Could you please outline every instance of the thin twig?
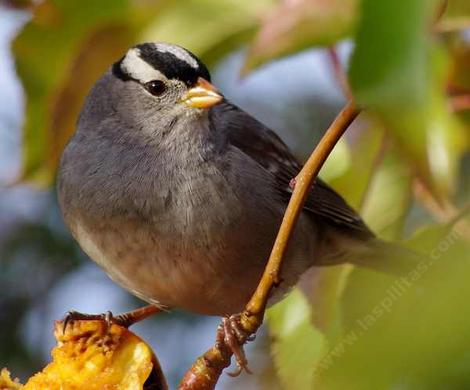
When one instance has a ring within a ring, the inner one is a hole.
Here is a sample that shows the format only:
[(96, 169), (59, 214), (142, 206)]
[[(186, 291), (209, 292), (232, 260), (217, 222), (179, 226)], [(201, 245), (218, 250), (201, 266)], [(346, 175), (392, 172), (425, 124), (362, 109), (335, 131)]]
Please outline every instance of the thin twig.
[[(271, 290), (279, 282), (279, 273), (286, 250), (297, 220), (300, 214), (309, 191), (323, 164), (340, 138), (359, 113), (359, 111), (352, 102), (349, 102), (338, 115), (328, 129), (296, 178), (296, 183), (289, 203), (286, 210), (268, 262), (258, 287), (240, 317), (240, 329), (246, 333), (246, 338), (256, 333), (263, 320), (266, 306)], [(222, 341), (219, 328), (216, 344), (196, 361), (184, 377), (180, 385), (179, 390), (209, 390), (214, 389), (222, 370), (230, 364), (232, 353)]]
[(326, 50), (330, 59), (334, 73), (339, 84), (345, 96), (348, 100), (352, 100), (353, 95), (350, 87), (347, 75), (344, 70), (340, 60), (339, 56), (335, 47), (330, 47)]

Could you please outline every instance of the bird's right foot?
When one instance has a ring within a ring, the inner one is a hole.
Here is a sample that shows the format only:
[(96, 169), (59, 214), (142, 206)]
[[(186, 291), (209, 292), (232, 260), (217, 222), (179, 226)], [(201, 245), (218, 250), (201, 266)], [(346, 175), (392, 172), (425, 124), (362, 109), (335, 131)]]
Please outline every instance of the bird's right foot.
[(244, 349), (244, 344), (248, 341), (254, 341), (254, 335), (247, 334), (242, 328), (240, 324), (240, 315), (230, 315), (222, 318), (222, 322), (218, 331), (225, 344), (230, 350), (236, 359), (237, 367), (236, 371), (227, 374), (233, 377), (238, 376), (243, 370), (251, 375)]

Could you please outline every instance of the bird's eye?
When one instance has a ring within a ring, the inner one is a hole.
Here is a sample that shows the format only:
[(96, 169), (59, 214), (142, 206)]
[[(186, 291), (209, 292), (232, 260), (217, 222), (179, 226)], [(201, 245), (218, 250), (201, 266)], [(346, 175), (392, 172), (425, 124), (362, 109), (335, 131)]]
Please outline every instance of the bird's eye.
[(157, 96), (158, 96), (164, 93), (166, 89), (166, 87), (163, 81), (159, 80), (152, 80), (152, 81), (145, 83), (145, 87), (152, 95)]

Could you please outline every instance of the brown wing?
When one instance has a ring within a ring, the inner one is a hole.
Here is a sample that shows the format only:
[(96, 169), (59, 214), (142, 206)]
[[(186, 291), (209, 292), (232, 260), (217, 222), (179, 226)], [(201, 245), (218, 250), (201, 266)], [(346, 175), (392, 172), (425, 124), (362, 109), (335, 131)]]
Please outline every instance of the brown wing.
[[(287, 203), (293, 190), (289, 187), (290, 180), (296, 176), (302, 167), (281, 139), (272, 131), (252, 117), (237, 107), (229, 103), (223, 103), (214, 110), (215, 115), (222, 114), (218, 119), (218, 123), (223, 120), (226, 127), (228, 142), (242, 151), (275, 176), (279, 191)], [(344, 230), (349, 231), (365, 238), (369, 238), (374, 235), (365, 224), (359, 215), (348, 205), (344, 199), (325, 183), (321, 179), (317, 179), (309, 193), (304, 206), (305, 211), (323, 219), (327, 222), (336, 225)]]

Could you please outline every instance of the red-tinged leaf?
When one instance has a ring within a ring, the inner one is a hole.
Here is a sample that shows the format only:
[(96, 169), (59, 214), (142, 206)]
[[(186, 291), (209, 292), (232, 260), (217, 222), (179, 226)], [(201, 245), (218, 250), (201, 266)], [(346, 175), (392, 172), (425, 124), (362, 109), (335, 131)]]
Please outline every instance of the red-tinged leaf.
[(253, 68), (267, 61), (305, 49), (312, 46), (320, 46), (331, 45), (351, 33), (356, 19), (356, 0), (296, 0), (294, 1), (284, 1), (267, 16), (263, 22), (260, 29), (251, 46), (246, 60), (245, 71)]

